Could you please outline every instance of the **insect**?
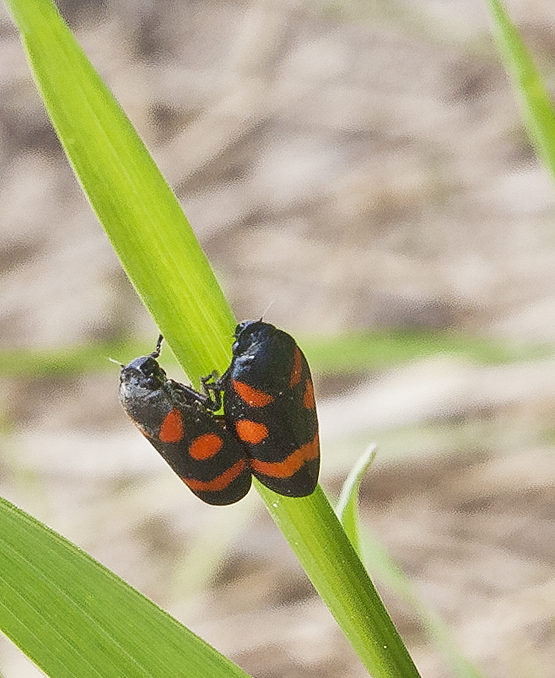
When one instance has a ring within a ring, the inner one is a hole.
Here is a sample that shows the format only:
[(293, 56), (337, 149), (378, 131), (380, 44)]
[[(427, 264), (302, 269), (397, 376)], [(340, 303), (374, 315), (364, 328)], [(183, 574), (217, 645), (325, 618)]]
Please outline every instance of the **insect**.
[(162, 341), (160, 335), (155, 351), (148, 355), (137, 358), (127, 365), (121, 365), (120, 382), (120, 400), (126, 412), (141, 432), (195, 495), (208, 504), (223, 505), (235, 503), (247, 494), (251, 486), (251, 473), (245, 450), (232, 433), (226, 429), (223, 420), (215, 416), (209, 399), (193, 389), (168, 378), (158, 362)]
[(318, 424), (311, 373), (305, 357), (293, 338), (285, 332), (261, 320), (243, 322), (236, 326), (232, 360), (229, 367), (219, 380), (211, 383), (204, 379), (204, 387), (214, 393), (213, 408), (218, 410), (222, 394), (225, 420), (228, 429), (234, 431), (247, 453), (252, 474), (265, 485), (279, 494), (292, 497), (310, 496), (317, 484), (319, 469), (319, 447)]

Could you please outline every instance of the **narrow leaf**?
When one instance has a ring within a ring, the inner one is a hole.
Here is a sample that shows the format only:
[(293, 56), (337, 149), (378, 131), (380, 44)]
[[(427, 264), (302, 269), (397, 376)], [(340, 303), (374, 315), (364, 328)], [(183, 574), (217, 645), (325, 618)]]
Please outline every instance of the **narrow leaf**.
[(555, 113), (552, 102), (546, 87), (520, 34), (507, 13), (501, 0), (486, 0), (490, 15), (493, 35), (497, 43), (505, 66), (512, 80), (521, 104), (523, 118), (536, 152), (550, 172), (553, 179), (555, 179)]
[[(234, 321), (220, 288), (178, 202), (128, 119), (96, 72), (50, 0), (7, 0), (21, 33), (36, 82), (65, 151), (86, 194), (134, 285), (190, 377), (195, 380), (216, 368), (222, 370), (229, 359), (229, 347)], [(175, 321), (181, 319), (186, 331)]]
[(165, 678), (246, 677), (247, 674), (105, 568), (64, 539), (4, 500), (0, 500), (0, 627), (40, 668), (53, 678), (103, 678), (140, 677)]
[(337, 503), (336, 512), (342, 524), (345, 531), (357, 553), (361, 555), (360, 535), (358, 507), (358, 500), (360, 485), (363, 478), (366, 472), (376, 457), (377, 451), (377, 446), (372, 443), (361, 456), (350, 472), (343, 486)]
[[(233, 325), (232, 315), (175, 199), (125, 116), (86, 58), (49, 0), (7, 0), (23, 36), (37, 82), (65, 149), (88, 196), (132, 280), (190, 377), (196, 377), (227, 366)], [(266, 504), (294, 550), (313, 583), (374, 678), (416, 678), (418, 673), (383, 605), (323, 492), (318, 488), (312, 496), (300, 500), (281, 497), (255, 483)], [(202, 675), (213, 675), (208, 669)]]
[(417, 678), (419, 674), (399, 636), (379, 596), (330, 504), (320, 487), (309, 497), (294, 499), (279, 496), (260, 486), (259, 491), (263, 497), (274, 519), (279, 526), (316, 589), (332, 613), (373, 678)]

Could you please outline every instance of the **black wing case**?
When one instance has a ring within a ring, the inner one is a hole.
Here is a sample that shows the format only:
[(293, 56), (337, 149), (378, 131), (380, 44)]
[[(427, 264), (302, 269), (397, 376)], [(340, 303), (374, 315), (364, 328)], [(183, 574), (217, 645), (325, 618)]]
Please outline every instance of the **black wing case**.
[(229, 427), (234, 427), (238, 437), (247, 449), (252, 472), (262, 483), (279, 494), (294, 497), (308, 496), (313, 492), (317, 484), (319, 470), (319, 450), (318, 423), (314, 397), (313, 384), (308, 364), (302, 352), (291, 336), (270, 326), (273, 331), (272, 341), (262, 342), (254, 353), (254, 357), (242, 366), (233, 363), (225, 376), (224, 389), (224, 407)]
[(247, 494), (251, 485), (251, 474), (244, 449), (231, 433), (225, 429), (223, 422), (202, 405), (202, 396), (195, 391), (166, 377), (162, 369), (157, 365), (147, 364), (149, 377), (142, 372), (145, 368), (144, 361), (153, 361), (149, 355), (135, 360), (122, 370), (121, 376), (120, 399), (127, 413), (142, 433), (195, 495), (205, 502), (214, 505), (225, 505), (237, 502)]

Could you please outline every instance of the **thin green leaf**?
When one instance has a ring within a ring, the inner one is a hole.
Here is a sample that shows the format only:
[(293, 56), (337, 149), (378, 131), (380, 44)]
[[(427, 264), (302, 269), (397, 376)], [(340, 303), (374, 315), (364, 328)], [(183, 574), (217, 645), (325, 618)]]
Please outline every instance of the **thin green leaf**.
[(292, 499), (276, 495), (256, 483), (274, 519), (282, 531), (320, 596), (325, 602), (366, 667), (374, 678), (417, 678), (419, 674), (399, 636), (380, 598), (329, 502), (319, 486), (311, 496), (301, 499)]
[(336, 512), (351, 542), (368, 569), (414, 609), (446, 658), (456, 678), (484, 678), (477, 668), (459, 652), (449, 630), (438, 615), (433, 612), (419, 597), (408, 578), (383, 547), (370, 533), (367, 529), (361, 530), (358, 508), (358, 498), (361, 481), (377, 454), (377, 446), (373, 443), (361, 456), (350, 472), (342, 488), (336, 508)]
[(41, 669), (54, 678), (122, 678), (146, 677), (157, 678), (228, 677), (246, 678), (247, 674), (105, 568), (64, 539), (4, 500), (0, 500), (0, 627)]
[(471, 662), (461, 654), (448, 628), (443, 621), (422, 599), (414, 589), (412, 583), (398, 565), (390, 556), (386, 550), (368, 529), (362, 529), (360, 536), (360, 540), (363, 559), (369, 571), (392, 590), (398, 597), (406, 602), (416, 611), (430, 635), (445, 657), (454, 675), (458, 678), (485, 678), (484, 674)]
[[(66, 153), (85, 192), (134, 285), (190, 377), (195, 380), (216, 368), (222, 369), (229, 360), (229, 350), (234, 321), (220, 288), (178, 202), (130, 122), (94, 69), (50, 0), (7, 0), (20, 31), (37, 84)], [(176, 319), (182, 319), (187, 331), (181, 330)]]
[[(98, 77), (49, 0), (9, 0), (9, 5), (22, 32), (34, 73), (58, 133), (85, 190), (137, 289), (191, 377), (224, 368), (229, 360), (230, 339), (233, 323), (230, 311), (176, 201), (126, 118)], [(315, 586), (374, 678), (416, 678), (418, 673), (363, 567), (320, 488), (310, 498), (298, 499), (281, 497), (255, 483), (260, 493)]]
[(361, 456), (350, 472), (342, 488), (336, 508), (336, 512), (351, 543), (359, 555), (361, 555), (360, 535), (358, 505), (358, 500), (360, 485), (365, 474), (369, 467), (375, 459), (377, 452), (377, 446), (372, 443)]
[(546, 87), (520, 34), (507, 13), (501, 0), (486, 0), (490, 15), (493, 35), (497, 43), (506, 69), (511, 77), (521, 104), (523, 118), (536, 152), (555, 179), (555, 113), (552, 102)]

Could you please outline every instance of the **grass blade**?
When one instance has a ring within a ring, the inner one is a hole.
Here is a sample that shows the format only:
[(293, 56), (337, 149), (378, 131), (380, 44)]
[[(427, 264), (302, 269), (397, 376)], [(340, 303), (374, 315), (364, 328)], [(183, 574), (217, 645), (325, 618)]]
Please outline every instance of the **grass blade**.
[(4, 500), (0, 500), (0, 627), (41, 669), (54, 678), (121, 678), (146, 677), (155, 678), (228, 677), (246, 678), (247, 674), (105, 568), (64, 539)]
[(291, 499), (278, 496), (263, 487), (258, 490), (265, 500), (269, 510), (320, 595), (332, 613), (373, 678), (417, 678), (419, 674), (399, 636), (380, 598), (329, 502), (319, 486), (311, 496), (301, 499)]
[[(228, 364), (233, 324), (232, 315), (177, 202), (128, 121), (90, 64), (49, 0), (8, 0), (8, 4), (21, 31), (36, 80), (66, 151), (89, 199), (107, 232), (129, 275), (190, 377), (195, 378), (216, 369), (222, 371)], [(345, 634), (374, 678), (415, 678), (419, 675), (355, 551), (320, 488), (309, 498), (293, 499), (279, 496), (255, 483), (262, 497), (318, 591), (342, 627)]]
[(350, 472), (342, 488), (336, 508), (337, 515), (342, 524), (345, 531), (357, 553), (361, 556), (360, 531), (360, 523), (358, 509), (358, 498), (360, 485), (366, 472), (376, 457), (377, 451), (376, 445), (372, 444), (368, 448), (361, 456)]
[(490, 15), (493, 35), (497, 43), (505, 67), (512, 79), (517, 94), (520, 100), (523, 119), (536, 152), (550, 172), (553, 179), (555, 179), (555, 112), (547, 89), (519, 32), (507, 13), (501, 0), (486, 0)]
[[(50, 0), (6, 0), (20, 30), (36, 82), (65, 151), (84, 190), (136, 289), (190, 377), (198, 383), (198, 377), (216, 368), (223, 369), (229, 359), (229, 338), (234, 328), (234, 320), (219, 286), (178, 202), (128, 119), (96, 72)], [(186, 331), (180, 331), (176, 318), (185, 319)]]

